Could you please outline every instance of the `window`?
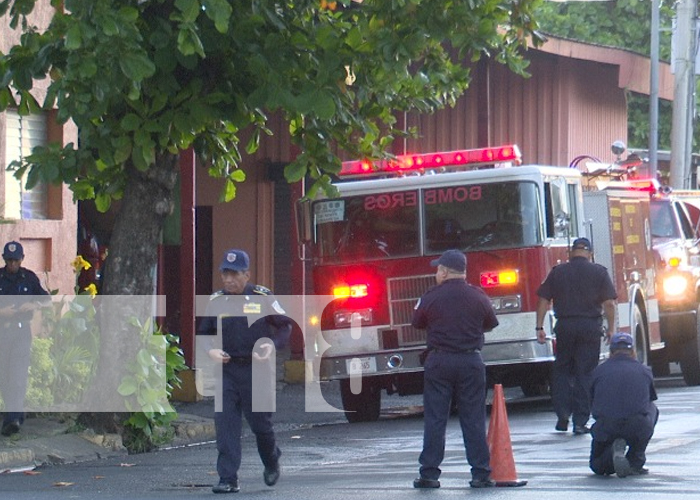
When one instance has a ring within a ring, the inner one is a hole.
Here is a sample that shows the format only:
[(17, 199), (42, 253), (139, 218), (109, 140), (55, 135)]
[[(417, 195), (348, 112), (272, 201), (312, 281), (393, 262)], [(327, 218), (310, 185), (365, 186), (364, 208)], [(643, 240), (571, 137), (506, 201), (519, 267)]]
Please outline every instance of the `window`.
[[(14, 161), (19, 160), (31, 154), (33, 147), (47, 144), (47, 122), (45, 113), (26, 116), (21, 116), (14, 110), (7, 110), (6, 115), (5, 154), (5, 168)], [(25, 180), (17, 180), (14, 176), (14, 171), (5, 170), (5, 203), (3, 209), (3, 214), (6, 219), (46, 219), (48, 207), (48, 190), (46, 183), (40, 182), (30, 190), (25, 189)]]
[(546, 221), (547, 237), (554, 238), (565, 238), (568, 236), (577, 236), (576, 234), (570, 235), (571, 230), (576, 231), (577, 225), (577, 215), (574, 210), (575, 206), (573, 202), (576, 198), (576, 185), (572, 184), (567, 184), (565, 179), (561, 178), (556, 178), (545, 184)]
[(316, 255), (328, 261), (349, 259), (354, 260), (369, 260), (419, 255), (418, 191), (413, 191), (382, 193), (320, 201), (314, 204)]
[(424, 208), (426, 254), (437, 254), (451, 248), (467, 251), (500, 248), (520, 248), (539, 244), (542, 240), (542, 231), (538, 207), (539, 199), (536, 184), (529, 182), (506, 182), (448, 186), (424, 189), (422, 193)]

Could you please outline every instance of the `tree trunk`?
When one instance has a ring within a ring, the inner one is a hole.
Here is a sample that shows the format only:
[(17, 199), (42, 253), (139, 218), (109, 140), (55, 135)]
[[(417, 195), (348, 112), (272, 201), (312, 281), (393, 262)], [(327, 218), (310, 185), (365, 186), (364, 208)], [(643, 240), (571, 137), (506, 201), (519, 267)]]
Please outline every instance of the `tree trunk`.
[[(110, 304), (99, 308), (100, 340), (100, 353), (95, 381), (87, 392), (89, 408), (84, 409), (90, 412), (107, 412), (126, 411), (114, 409), (115, 401), (121, 402), (117, 390), (123, 378), (125, 364), (135, 359), (136, 353), (133, 339), (136, 330), (129, 320), (132, 315), (142, 319), (150, 317), (151, 300), (136, 301), (140, 310), (128, 310), (112, 307), (118, 297), (131, 296), (152, 297), (155, 293), (154, 278), (163, 223), (173, 206), (173, 193), (178, 175), (178, 155), (166, 155), (158, 157), (156, 164), (143, 173), (131, 167), (129, 178), (115, 222), (108, 250), (103, 285), (100, 296), (102, 304)], [(90, 415), (82, 415), (82, 421), (90, 421)], [(133, 304), (135, 297), (127, 297), (128, 304)], [(95, 416), (97, 420), (104, 419), (107, 415)]]
[(130, 178), (126, 187), (119, 212), (116, 218), (108, 250), (103, 287), (103, 294), (108, 295), (151, 295), (154, 291), (153, 273), (157, 262), (157, 251), (165, 218), (171, 212), (173, 205), (173, 192), (178, 176), (178, 156), (169, 155), (160, 157), (155, 165), (145, 172), (139, 172), (132, 168)]

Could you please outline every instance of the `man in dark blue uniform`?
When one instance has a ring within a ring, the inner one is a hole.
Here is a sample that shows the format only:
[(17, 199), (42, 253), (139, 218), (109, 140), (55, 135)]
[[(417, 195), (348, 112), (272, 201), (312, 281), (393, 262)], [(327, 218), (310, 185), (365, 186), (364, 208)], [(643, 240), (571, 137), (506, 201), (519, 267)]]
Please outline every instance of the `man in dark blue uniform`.
[(590, 415), (588, 391), (590, 386), (590, 374), (599, 362), (601, 337), (605, 334), (609, 341), (609, 334), (604, 333), (602, 322), (603, 311), (607, 322), (607, 328), (611, 331), (615, 328), (617, 293), (606, 268), (590, 261), (592, 256), (592, 247), (588, 238), (578, 238), (572, 244), (569, 262), (555, 266), (537, 290), (536, 330), (538, 343), (545, 343), (544, 319), (551, 302), (556, 320), (554, 331), (556, 335), (556, 350), (552, 376), (552, 402), (558, 418), (555, 429), (559, 431), (568, 431), (569, 417), (573, 418), (573, 432), (578, 435), (590, 433), (590, 429), (587, 425)]
[(430, 264), (437, 267), (436, 276), (437, 285), (431, 288), (424, 294), (416, 305), (412, 323), (414, 327), (427, 330), (427, 357), (424, 364), (424, 436), (423, 449), (419, 458), (420, 468), (420, 477), (414, 480), (414, 488), (439, 488), (440, 465), (444, 457), (446, 427), (453, 397), (457, 407), (468, 462), (471, 467), (470, 487), (479, 488), (496, 486), (490, 475), (490, 454), (486, 438), (486, 413), (485, 409), (486, 385), (485, 366), (480, 353), (484, 343), (484, 333), (496, 327), (498, 322), (490, 300), (482, 290), (466, 283), (466, 257), (460, 250), (448, 250)]
[[(213, 489), (213, 493), (233, 493), (239, 491), (238, 470), (241, 463), (241, 442), (242, 420), (244, 415), (256, 438), (258, 451), (264, 466), (263, 481), (269, 486), (273, 486), (280, 477), (279, 459), (281, 452), (277, 445), (269, 411), (257, 411), (253, 406), (253, 391), (261, 391), (260, 381), (255, 379), (253, 364), (269, 361), (274, 348), (285, 346), (291, 331), (291, 322), (285, 315), (283, 310), (267, 288), (249, 283), (249, 258), (246, 252), (234, 249), (226, 252), (220, 267), (224, 288), (211, 296), (206, 312), (198, 330), (198, 334), (217, 335), (217, 322), (221, 321), (222, 334), (219, 345), (213, 345), (208, 354), (215, 362), (223, 363), (222, 389), (223, 411), (215, 413), (215, 424), (218, 455), (217, 466), (220, 482)], [(262, 339), (273, 339), (274, 345), (267, 341)]]
[(624, 333), (613, 334), (610, 344), (610, 358), (593, 371), (590, 393), (591, 397), (591, 411), (595, 421), (591, 431), (593, 438), (590, 459), (590, 467), (596, 474), (605, 475), (616, 473), (619, 477), (648, 474), (648, 470), (643, 467), (646, 461), (645, 451), (654, 431), (659, 412), (654, 402), (657, 398), (651, 369), (637, 360), (631, 335)]
[(32, 337), (30, 323), (35, 309), (39, 303), (38, 296), (47, 296), (48, 292), (43, 289), (38, 278), (34, 272), (21, 266), (24, 257), (23, 246), (14, 240), (5, 245), (2, 255), (6, 266), (0, 270), (0, 392), (3, 397), (6, 409), (0, 433), (4, 436), (9, 436), (18, 432), (24, 420), (24, 403), (26, 394)]

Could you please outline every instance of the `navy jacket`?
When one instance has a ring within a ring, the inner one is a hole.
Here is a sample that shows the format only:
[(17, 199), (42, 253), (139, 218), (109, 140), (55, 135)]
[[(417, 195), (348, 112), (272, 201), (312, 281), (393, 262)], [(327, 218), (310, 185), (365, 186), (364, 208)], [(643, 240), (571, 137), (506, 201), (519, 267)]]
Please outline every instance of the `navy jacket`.
[(217, 322), (221, 317), (222, 331), (221, 348), (232, 357), (250, 357), (256, 342), (262, 338), (270, 338), (278, 349), (285, 346), (290, 336), (292, 323), (269, 289), (258, 285), (247, 284), (242, 294), (234, 295), (219, 291), (211, 295), (209, 303), (198, 329), (198, 334), (205, 335), (217, 335)]
[(553, 300), (552, 308), (557, 319), (572, 318), (587, 318), (598, 319), (602, 317), (602, 302), (617, 298), (617, 293), (605, 267), (591, 262), (584, 257), (573, 257), (569, 262), (555, 266), (537, 290), (537, 295), (547, 300)]
[(653, 410), (649, 407), (657, 397), (653, 382), (653, 376), (650, 368), (642, 364), (635, 358), (623, 354), (613, 355), (613, 356), (603, 363), (596, 367), (592, 373), (592, 381), (590, 390), (591, 404), (591, 414), (598, 420), (609, 420), (626, 418), (639, 414), (645, 415)]
[[(32, 271), (21, 266), (17, 273), (9, 273), (5, 267), (0, 268), (0, 296), (5, 296), (0, 299), (0, 309), (13, 304), (17, 306), (22, 304), (26, 300), (37, 300), (29, 296), (48, 296), (48, 292), (41, 286), (40, 281), (36, 274)], [(19, 314), (14, 319), (22, 322), (27, 321), (32, 317), (33, 313), (31, 311)]]
[(484, 343), (484, 332), (492, 330), (499, 324), (489, 298), (481, 289), (469, 284), (462, 278), (447, 280), (440, 284), (432, 287), (423, 295), (415, 307), (412, 324), (415, 328), (427, 329), (427, 344), (428, 348), (454, 352), (460, 352), (482, 348)]

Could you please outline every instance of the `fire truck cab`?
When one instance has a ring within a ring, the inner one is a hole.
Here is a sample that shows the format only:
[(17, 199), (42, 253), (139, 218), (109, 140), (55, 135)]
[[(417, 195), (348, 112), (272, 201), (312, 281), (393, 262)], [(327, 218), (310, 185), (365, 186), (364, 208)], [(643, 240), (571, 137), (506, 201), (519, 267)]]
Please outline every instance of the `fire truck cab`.
[(491, 299), (501, 324), (485, 335), (484, 358), (490, 383), (521, 387), (526, 396), (547, 393), (556, 340), (553, 334), (554, 316), (544, 323), (548, 341), (539, 345), (534, 328), (538, 287), (553, 266), (568, 260), (569, 243), (581, 235), (592, 238), (597, 260), (608, 268), (619, 292), (619, 324), (608, 327), (634, 334), (639, 358), (646, 362), (651, 352), (661, 348), (649, 226), (649, 197), (625, 191), (584, 192), (578, 169), (537, 165), (521, 166), (517, 146), (401, 156), (393, 161), (344, 163), (341, 177), (353, 179), (335, 183), (340, 197), (311, 199), (306, 224), (310, 238), (305, 242), (312, 261), (314, 294), (337, 297), (321, 314), (321, 332), (328, 347), (322, 354), (318, 376), (322, 380), (339, 380), (344, 408), (349, 422), (370, 421), (379, 418), (382, 391), (404, 395), (422, 393), (423, 376), (419, 356), (425, 348), (426, 333), (411, 326), (412, 312), (419, 297), (436, 282), (430, 261), (447, 249), (458, 248), (467, 254), (467, 281), (482, 288)]
[(666, 347), (652, 362), (655, 374), (662, 375), (669, 373), (669, 362), (679, 362), (685, 382), (689, 385), (700, 385), (700, 191), (674, 191), (668, 188), (656, 189), (652, 192), (651, 203), (651, 224), (652, 240), (656, 259), (662, 339)]

